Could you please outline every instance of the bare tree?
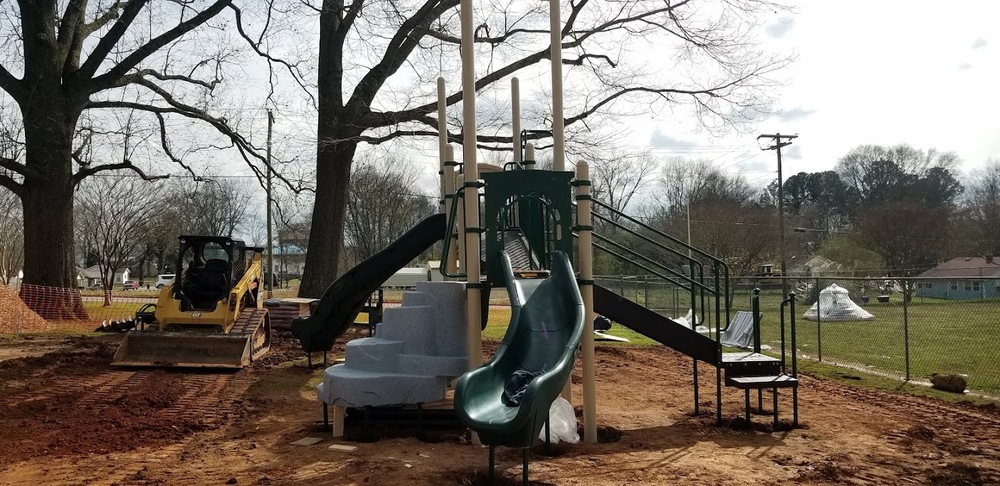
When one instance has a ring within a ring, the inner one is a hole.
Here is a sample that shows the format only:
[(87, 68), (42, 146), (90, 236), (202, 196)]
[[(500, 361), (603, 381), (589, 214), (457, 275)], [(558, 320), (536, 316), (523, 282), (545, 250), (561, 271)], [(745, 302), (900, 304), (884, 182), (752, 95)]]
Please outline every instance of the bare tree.
[[(224, 116), (210, 114), (224, 94), (220, 82), (228, 65), (243, 64), (225, 32), (226, 24), (239, 24), (240, 12), (230, 0), (195, 0), (182, 2), (55, 0), (20, 0), (16, 2), (0, 2), (0, 15), (5, 20), (0, 27), (0, 90), (16, 103), (23, 126), (24, 157), (0, 156), (0, 183), (23, 201), (25, 224), (25, 283), (70, 287), (74, 279), (73, 236), (73, 191), (85, 178), (108, 171), (128, 170), (146, 179), (153, 166), (136, 158), (139, 145), (149, 156), (141, 159), (170, 161), (183, 170), (194, 172), (192, 163), (209, 153), (184, 147), (216, 148), (235, 147), (243, 160), (263, 159), (249, 139), (239, 133), (242, 123), (239, 108)], [(139, 134), (139, 125), (154, 130)], [(199, 127), (188, 130), (191, 120)]]
[[(710, 129), (722, 129), (759, 118), (769, 107), (770, 76), (787, 64), (788, 59), (760, 52), (752, 26), (781, 6), (768, 1), (734, 0), (704, 6), (695, 1), (656, 3), (628, 0), (613, 4), (585, 1), (565, 4), (561, 34), (569, 80), (565, 124), (569, 130), (586, 130), (584, 120), (639, 113), (647, 114), (682, 109)], [(304, 7), (319, 14), (319, 60), (317, 76), (318, 129), (316, 191), (307, 264), (300, 295), (319, 296), (338, 273), (338, 263), (342, 251), (352, 163), (359, 143), (380, 143), (406, 136), (437, 136), (435, 87), (429, 72), (457, 80), (459, 35), (458, 0), (319, 0)], [(476, 46), (478, 57), (476, 91), (483, 91), (518, 72), (541, 63), (550, 57), (547, 10), (533, 3), (502, 2), (477, 13)], [(512, 137), (483, 130), (478, 143), (491, 147), (510, 144)], [(655, 57), (670, 57), (670, 71), (651, 69), (650, 44), (658, 47)], [(546, 109), (525, 109), (525, 113), (538, 115), (531, 125), (542, 126), (552, 122)], [(458, 91), (447, 96), (448, 104), (458, 103), (463, 95)], [(461, 140), (460, 133), (449, 133), (451, 140)]]
[(14, 194), (4, 189), (0, 189), (0, 278), (5, 286), (13, 278), (17, 276), (23, 265), (23, 224), (21, 218), (21, 207), (20, 202)]
[[(656, 160), (650, 153), (630, 154), (624, 154), (613, 151), (603, 155), (593, 155), (587, 158), (592, 164), (591, 174), (593, 197), (607, 204), (620, 213), (624, 213), (638, 192), (644, 188), (650, 176), (657, 168)], [(614, 214), (608, 216), (614, 221), (618, 221), (620, 217)]]
[[(261, 225), (259, 220), (250, 221), (250, 211), (255, 208), (251, 203), (254, 199), (253, 194), (260, 189), (252, 185), (246, 180), (235, 178), (218, 178), (204, 177), (192, 181), (188, 179), (178, 179), (172, 184), (169, 205), (175, 213), (175, 217), (178, 227), (178, 234), (188, 234), (232, 236), (240, 230), (246, 228), (252, 233), (251, 225)], [(263, 211), (263, 193), (259, 199)]]
[(111, 175), (93, 178), (83, 183), (77, 194), (78, 202), (77, 206), (78, 216), (77, 221), (78, 233), (88, 242), (89, 248), (97, 258), (101, 281), (104, 291), (104, 306), (110, 305), (115, 273), (136, 257), (142, 249), (143, 244), (157, 228), (153, 217), (160, 209), (159, 202), (162, 192), (162, 184), (145, 182), (138, 178)]
[(776, 252), (775, 213), (771, 207), (758, 203), (756, 190), (742, 176), (727, 174), (707, 160), (689, 161), (682, 159), (673, 159), (664, 164), (657, 193), (662, 196), (653, 218), (657, 226), (669, 234), (686, 236), (688, 224), (691, 230), (691, 244), (726, 261), (734, 277), (751, 275)]
[(983, 254), (994, 256), (1000, 256), (1000, 159), (992, 158), (987, 163), (985, 167), (972, 175), (963, 205), (974, 240), (975, 248)]
[(436, 199), (421, 193), (416, 183), (416, 175), (410, 162), (385, 159), (378, 161), (370, 157), (354, 167), (351, 182), (347, 226), (345, 235), (354, 257), (355, 264), (370, 257), (390, 244), (425, 217), (436, 212)]

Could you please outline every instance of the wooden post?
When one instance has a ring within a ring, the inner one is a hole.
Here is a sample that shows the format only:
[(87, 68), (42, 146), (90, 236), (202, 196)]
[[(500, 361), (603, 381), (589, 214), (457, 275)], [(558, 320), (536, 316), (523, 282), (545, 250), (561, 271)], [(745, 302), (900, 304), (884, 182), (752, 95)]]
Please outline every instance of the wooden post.
[(560, 0), (550, 0), (550, 53), (552, 88), (553, 143), (553, 171), (565, 171), (564, 148), (564, 123), (563, 100), (562, 59), (561, 36)]
[(344, 437), (344, 424), (346, 413), (346, 407), (334, 405), (332, 408), (332, 415), (331, 419), (332, 429), (332, 437)]
[(597, 442), (596, 411), (596, 374), (594, 348), (594, 330), (593, 323), (595, 318), (593, 296), (593, 277), (592, 224), (590, 191), (589, 168), (588, 162), (582, 161), (577, 164), (577, 219), (579, 227), (578, 258), (580, 289), (585, 309), (585, 321), (582, 346), (583, 374), (584, 441), (589, 442)]
[(463, 103), (463, 149), (465, 229), (464, 234), (459, 237), (465, 240), (464, 254), (467, 279), (467, 306), (469, 367), (473, 369), (482, 365), (481, 318), (480, 246), (479, 219), (478, 170), (476, 152), (476, 111), (473, 9), (472, 0), (461, 0), (460, 5), (461, 27), (461, 48)]

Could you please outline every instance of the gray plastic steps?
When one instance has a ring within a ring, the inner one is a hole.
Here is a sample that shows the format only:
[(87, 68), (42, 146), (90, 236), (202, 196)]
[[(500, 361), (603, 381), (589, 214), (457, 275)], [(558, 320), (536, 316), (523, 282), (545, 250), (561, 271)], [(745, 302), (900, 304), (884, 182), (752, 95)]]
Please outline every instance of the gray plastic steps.
[(464, 284), (459, 282), (418, 282), (416, 291), (404, 293), (402, 306), (385, 309), (382, 322), (377, 325), (374, 337), (356, 339), (346, 343), (344, 363), (330, 367), (324, 373), (323, 382), (317, 386), (317, 396), (325, 404), (351, 408), (408, 405), (438, 401), (445, 397), (449, 380), (462, 374), (468, 369), (468, 359), (465, 347), (466, 328), (464, 318)]

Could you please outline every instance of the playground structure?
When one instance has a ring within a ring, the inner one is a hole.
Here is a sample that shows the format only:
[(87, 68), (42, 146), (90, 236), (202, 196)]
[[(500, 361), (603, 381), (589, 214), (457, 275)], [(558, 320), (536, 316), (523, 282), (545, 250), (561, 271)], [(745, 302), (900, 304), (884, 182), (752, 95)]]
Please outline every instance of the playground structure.
[[(782, 346), (780, 359), (760, 353), (759, 298), (753, 299), (753, 350), (724, 353), (722, 324), (730, 322), (728, 266), (725, 262), (591, 198), (588, 164), (581, 160), (574, 173), (565, 170), (561, 84), (560, 19), (556, 0), (551, 4), (553, 120), (553, 171), (534, 170), (534, 147), (526, 143), (522, 161), (518, 79), (512, 79), (514, 161), (503, 169), (477, 163), (475, 149), (463, 150), (463, 163), (458, 163), (447, 140), (445, 80), (438, 79), (439, 148), (442, 195), (439, 214), (431, 216), (380, 253), (351, 270), (331, 285), (311, 317), (294, 321), (291, 327), (307, 352), (326, 351), (351, 323), (367, 297), (391, 274), (440, 239), (445, 239), (440, 271), (451, 280), (464, 280), (464, 299), (448, 299), (449, 316), (464, 304), (465, 344), (461, 354), (451, 347), (443, 354), (418, 354), (424, 358), (412, 359), (412, 351), (428, 352), (434, 348), (422, 330), (438, 311), (415, 310), (395, 321), (388, 314), (373, 337), (349, 342), (346, 362), (329, 368), (318, 391), (326, 419), (332, 404), (334, 435), (343, 435), (343, 421), (348, 409), (383, 406), (422, 405), (444, 396), (448, 378), (456, 377), (454, 407), (457, 415), (490, 450), (490, 474), (492, 478), (495, 445), (524, 448), (524, 482), (527, 478), (527, 452), (547, 420), (549, 407), (558, 394), (570, 399), (568, 380), (578, 349), (582, 359), (584, 441), (597, 442), (593, 321), (597, 312), (693, 359), (694, 414), (699, 413), (698, 364), (703, 363), (716, 369), (716, 422), (722, 423), (722, 384), (744, 390), (746, 421), (751, 418), (750, 392), (758, 389), (757, 412), (763, 411), (762, 389), (773, 390), (773, 422), (778, 425), (778, 388), (792, 388), (794, 426), (798, 423), (796, 363), (793, 351), (790, 371), (786, 366), (784, 339), (784, 306), (790, 306), (792, 350), (795, 346), (794, 293), (781, 304)], [(714, 335), (706, 336), (594, 283), (593, 248), (629, 262), (686, 290), (693, 321), (712, 326)], [(507, 289), (513, 312), (503, 343), (490, 363), (482, 367), (482, 330), (493, 285)], [(462, 0), (463, 127), (475, 127), (471, 0)], [(655, 249), (660, 258), (645, 255), (594, 232), (594, 219), (640, 238)], [(503, 398), (517, 371), (528, 374), (522, 398), (515, 404)], [(397, 388), (407, 379), (429, 382), (426, 389), (403, 387), (404, 393), (382, 391), (387, 387)], [(476, 131), (464, 130), (463, 147), (476, 147)], [(404, 297), (404, 308), (425, 306), (426, 299)], [(459, 369), (454, 358), (465, 355), (464, 369)], [(401, 325), (412, 325), (414, 330), (398, 332)], [(433, 336), (449, 335), (448, 331), (436, 329)], [(426, 365), (426, 372), (417, 370), (417, 362)], [(437, 366), (443, 358), (449, 366)], [(485, 234), (485, 255), (481, 239)]]

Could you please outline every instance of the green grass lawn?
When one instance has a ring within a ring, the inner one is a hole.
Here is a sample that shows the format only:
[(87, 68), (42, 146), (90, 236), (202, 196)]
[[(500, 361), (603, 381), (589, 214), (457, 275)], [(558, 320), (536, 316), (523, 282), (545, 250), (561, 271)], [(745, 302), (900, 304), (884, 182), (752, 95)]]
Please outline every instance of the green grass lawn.
[[(842, 363), (901, 378), (906, 375), (906, 349), (908, 332), (910, 379), (927, 380), (932, 373), (959, 373), (968, 375), (969, 388), (1000, 395), (1000, 353), (995, 349), (1000, 341), (1000, 301), (951, 301), (939, 299), (916, 298), (907, 305), (906, 328), (904, 334), (904, 308), (901, 294), (894, 294), (888, 303), (871, 302), (862, 305), (859, 298), (856, 302), (876, 317), (870, 321), (836, 322), (815, 323), (801, 317), (813, 302), (800, 299), (795, 308), (797, 333), (796, 342), (800, 357), (815, 360), (821, 357), (824, 362)], [(780, 352), (780, 291), (761, 292), (762, 342), (771, 345), (775, 352)], [(731, 312), (750, 309), (750, 296), (745, 292), (736, 296)], [(653, 302), (669, 302), (672, 298), (672, 290), (665, 290), (659, 295), (639, 295)], [(790, 312), (785, 307), (786, 349), (790, 350)], [(710, 311), (705, 317), (714, 326), (714, 316)]]

